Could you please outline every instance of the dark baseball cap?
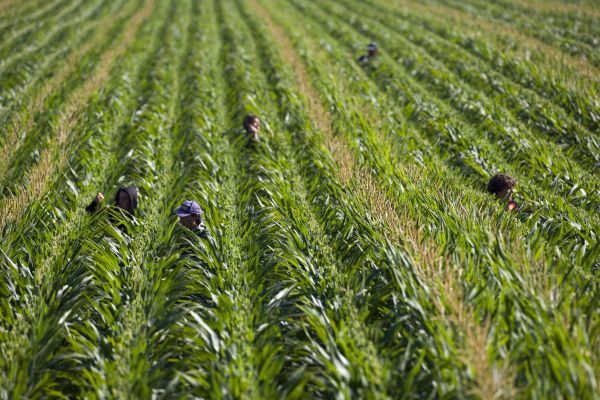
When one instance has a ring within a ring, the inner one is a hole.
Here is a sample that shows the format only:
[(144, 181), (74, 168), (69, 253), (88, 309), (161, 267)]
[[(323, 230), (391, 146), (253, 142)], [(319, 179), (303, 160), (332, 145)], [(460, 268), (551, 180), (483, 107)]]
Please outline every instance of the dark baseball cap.
[(193, 214), (196, 215), (201, 215), (202, 211), (201, 208), (198, 203), (194, 201), (187, 200), (182, 203), (180, 207), (175, 210), (175, 214), (179, 216), (180, 217), (186, 217)]

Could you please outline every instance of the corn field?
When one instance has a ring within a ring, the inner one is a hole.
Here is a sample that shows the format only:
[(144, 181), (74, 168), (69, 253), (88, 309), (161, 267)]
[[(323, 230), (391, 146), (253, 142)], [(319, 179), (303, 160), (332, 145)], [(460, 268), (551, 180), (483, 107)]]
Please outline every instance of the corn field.
[[(135, 399), (209, 398), (214, 399), (600, 399), (600, 4), (595, 0), (143, 0), (0, 0), (0, 399), (84, 398)], [(111, 194), (124, 185), (139, 189), (139, 213), (133, 219), (113, 211), (89, 216), (84, 209), (97, 192)], [(510, 211), (485, 189), (491, 176), (502, 171), (517, 181), (514, 196), (528, 211)], [(210, 237), (202, 239), (180, 224), (172, 212), (184, 200), (198, 201)], [(246, 113), (261, 116), (263, 144), (249, 149), (241, 125)], [(379, 46), (376, 61), (356, 61), (372, 41)]]

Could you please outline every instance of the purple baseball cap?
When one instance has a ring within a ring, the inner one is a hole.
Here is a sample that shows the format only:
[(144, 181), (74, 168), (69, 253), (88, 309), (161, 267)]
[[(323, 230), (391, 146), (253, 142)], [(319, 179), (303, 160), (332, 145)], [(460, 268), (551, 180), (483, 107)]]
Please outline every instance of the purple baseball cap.
[(202, 211), (201, 208), (198, 203), (194, 201), (187, 200), (182, 203), (180, 207), (175, 210), (176, 215), (180, 217), (186, 217), (193, 214), (197, 215), (201, 215)]

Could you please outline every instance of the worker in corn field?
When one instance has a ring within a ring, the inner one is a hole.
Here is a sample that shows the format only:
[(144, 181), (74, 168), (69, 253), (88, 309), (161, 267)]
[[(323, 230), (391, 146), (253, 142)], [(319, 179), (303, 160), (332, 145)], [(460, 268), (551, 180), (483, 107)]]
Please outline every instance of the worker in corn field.
[(487, 187), (487, 191), (491, 194), (495, 195), (499, 200), (506, 201), (507, 205), (507, 210), (512, 211), (517, 209), (517, 205), (516, 201), (511, 198), (512, 193), (515, 186), (516, 182), (513, 178), (505, 174), (500, 173), (493, 176), (488, 183)]
[[(135, 217), (135, 212), (138, 206), (138, 188), (131, 186), (127, 187), (122, 187), (118, 189), (115, 196), (114, 205), (121, 210), (125, 216), (130, 218), (135, 224), (134, 215)], [(86, 207), (86, 211), (90, 214), (94, 214), (101, 210), (104, 200), (104, 194), (98, 192), (90, 204)], [(128, 224), (123, 221), (118, 221), (117, 216), (110, 214), (109, 219), (111, 222), (116, 224), (116, 227), (126, 234), (130, 234)]]
[(205, 239), (208, 237), (208, 233), (207, 229), (203, 223), (201, 218), (202, 210), (200, 206), (197, 202), (189, 200), (185, 200), (175, 211), (175, 213), (179, 218), (180, 223), (187, 228), (191, 230), (195, 233), (200, 237)]
[[(246, 115), (243, 121), (243, 127), (245, 132), (245, 136), (247, 140), (245, 147), (248, 149), (252, 149), (254, 153), (264, 153), (264, 155), (268, 155), (273, 158), (273, 152), (264, 136), (259, 135), (261, 124), (259, 117), (255, 115)], [(248, 162), (252, 162), (251, 159), (247, 159)]]
[(249, 140), (250, 145), (261, 141), (261, 138), (259, 137), (260, 127), (260, 120), (258, 116), (254, 115), (246, 115), (243, 121), (243, 127)]
[(367, 47), (367, 54), (361, 56), (358, 60), (359, 63), (363, 64), (369, 62), (371, 62), (375, 60), (377, 56), (378, 48), (377, 44), (373, 42), (371, 42)]
[[(129, 216), (133, 216), (138, 206), (138, 189), (132, 186), (119, 188), (116, 192), (114, 204), (122, 210)], [(98, 192), (91, 203), (86, 207), (86, 211), (91, 214), (96, 213), (102, 206), (104, 199), (104, 194)]]

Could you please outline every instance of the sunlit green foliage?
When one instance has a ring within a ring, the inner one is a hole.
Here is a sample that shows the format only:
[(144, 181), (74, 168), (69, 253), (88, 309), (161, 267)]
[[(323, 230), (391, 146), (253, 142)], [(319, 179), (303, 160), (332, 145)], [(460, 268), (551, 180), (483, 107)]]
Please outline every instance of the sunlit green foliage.
[[(598, 25), (591, 16), (509, 0), (495, 2), (432, 0), (421, 4), (375, 0), (128, 0), (29, 1), (0, 18), (0, 149), (10, 156), (0, 163), (0, 201), (7, 202), (31, 184), (31, 174), (45, 149), (56, 147), (55, 136), (70, 96), (89, 79), (99, 59), (117, 45), (135, 12), (151, 3), (153, 7), (124, 54), (112, 63), (108, 77), (77, 113), (72, 132), (56, 152), (66, 155), (42, 190), (0, 233), (0, 398), (237, 398), (241, 399), (308, 398), (557, 398), (594, 399), (600, 397), (600, 177)], [(450, 6), (463, 14), (504, 25), (590, 66), (585, 74), (574, 66), (555, 75), (538, 48), (522, 59), (519, 44), (499, 36), (478, 35), (434, 11)], [(104, 192), (109, 204), (117, 188), (130, 185), (140, 188), (140, 211), (132, 220), (112, 206), (91, 217), (84, 210), (97, 191)], [(499, 170), (517, 177), (517, 200), (533, 212), (508, 212), (484, 191), (488, 178)], [(339, 169), (345, 167), (314, 118), (311, 100), (327, 110), (335, 139), (348, 149), (354, 164), (351, 182), (345, 182)], [(172, 212), (185, 198), (199, 201), (210, 236), (204, 240), (179, 224)], [(248, 147), (240, 124), (247, 113), (261, 116), (263, 143)], [(314, 91), (305, 93), (284, 50), (296, 52)], [(379, 57), (374, 63), (356, 62), (370, 41), (379, 43)], [(395, 220), (381, 220), (372, 203), (377, 194), (396, 215)], [(53, 76), (58, 85), (35, 109), (30, 105)], [(9, 131), (23, 125), (14, 149), (8, 147)], [(598, 6), (583, 1), (570, 5), (600, 15)], [(103, 25), (108, 28), (95, 47), (84, 48)], [(75, 66), (59, 80), (71, 54), (79, 52)]]

